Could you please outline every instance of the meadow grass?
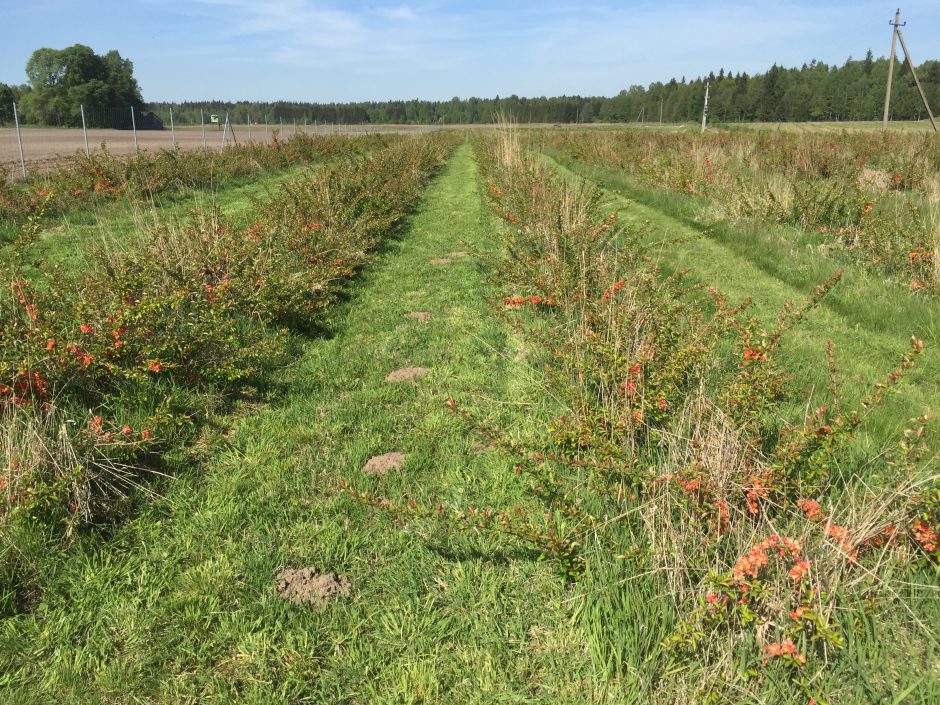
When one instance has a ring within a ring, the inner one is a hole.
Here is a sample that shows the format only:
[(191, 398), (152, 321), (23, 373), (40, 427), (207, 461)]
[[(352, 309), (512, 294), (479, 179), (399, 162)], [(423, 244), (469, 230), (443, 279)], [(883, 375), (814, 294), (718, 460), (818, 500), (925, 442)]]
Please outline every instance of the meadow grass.
[[(643, 296), (644, 276), (617, 269), (617, 257), (647, 255), (669, 272), (677, 268), (672, 248), (683, 250), (702, 289), (713, 279), (714, 250), (699, 246), (705, 223), (677, 221), (661, 211), (628, 206), (619, 223), (627, 229), (605, 236), (610, 212), (625, 205), (624, 195), (605, 193), (588, 224), (567, 222), (577, 203), (594, 202), (595, 190), (582, 190), (579, 176), (564, 170), (561, 185), (548, 159), (506, 159), (502, 143), (481, 149), (494, 206), (513, 227), (508, 246), (520, 284), (540, 295), (506, 302), (538, 308), (557, 328), (553, 336), (541, 336), (557, 367), (567, 367), (556, 390), (571, 403), (571, 422), (556, 424), (556, 439), (551, 446), (527, 445), (519, 463), (537, 478), (552, 514), (559, 517), (585, 563), (578, 595), (568, 599), (577, 606), (591, 654), (612, 677), (603, 683), (618, 686), (618, 702), (834, 702), (933, 702), (938, 697), (936, 572), (927, 558), (920, 571), (899, 543), (899, 565), (881, 553), (883, 562), (861, 572), (839, 567), (840, 552), (827, 557), (827, 546), (812, 547), (815, 531), (796, 498), (818, 493), (833, 522), (886, 526), (891, 505), (917, 501), (905, 493), (905, 479), (881, 448), (887, 442), (872, 420), (851, 454), (836, 451), (825, 470), (827, 480), (814, 488), (812, 458), (801, 457), (793, 467), (792, 485), (764, 507), (739, 503), (754, 479), (730, 480), (742, 435), (726, 422), (721, 401), (717, 425), (695, 426), (712, 412), (689, 403), (637, 463), (625, 409), (650, 412), (649, 391), (638, 402), (632, 395), (643, 383), (637, 377), (669, 366), (680, 356), (655, 337), (654, 325), (681, 326), (687, 300), (671, 311), (672, 289), (649, 317)], [(803, 579), (793, 571), (768, 592), (757, 567), (754, 584), (731, 573), (745, 569), (760, 545), (779, 542), (813, 557), (804, 567), (814, 566), (811, 611), (824, 610), (846, 637), (827, 643), (819, 631), (808, 640), (800, 611), (786, 612), (799, 600), (794, 585)], [(800, 385), (787, 390), (793, 408), (782, 411), (797, 428), (818, 403), (811, 388)], [(781, 632), (792, 634), (806, 652), (788, 673), (772, 663)], [(589, 468), (613, 456), (626, 488)], [(726, 358), (742, 360), (741, 348), (709, 351), (705, 369), (714, 370)], [(759, 450), (742, 464), (746, 474), (765, 462)], [(890, 359), (871, 381), (857, 383), (863, 391), (897, 364)], [(925, 481), (937, 475), (928, 454), (919, 472)], [(731, 297), (738, 302), (748, 293), (747, 280), (739, 279)], [(832, 430), (809, 421), (805, 432), (810, 438)], [(752, 290), (760, 294), (761, 269), (751, 264)], [(707, 336), (707, 317), (694, 319), (693, 334)], [(728, 600), (722, 576), (743, 587)], [(666, 390), (658, 408), (665, 411), (677, 405)], [(783, 369), (793, 368), (791, 330)], [(557, 542), (550, 535), (538, 538), (547, 553)], [(797, 298), (820, 300), (810, 284)], [(762, 317), (770, 330), (779, 308)], [(711, 390), (692, 385), (693, 399)], [(827, 309), (822, 306), (809, 312), (807, 322)], [(617, 309), (602, 303), (624, 296)], [(636, 228), (646, 237), (639, 243), (631, 232)], [(785, 427), (775, 410), (773, 423)], [(805, 373), (797, 368), (794, 385)]]
[[(585, 701), (582, 679), (592, 670), (583, 640), (562, 599), (566, 589), (551, 567), (493, 536), (442, 532), (437, 524), (397, 521), (393, 516), (363, 507), (338, 490), (340, 477), (387, 497), (418, 496), (446, 504), (507, 507), (528, 502), (505, 459), (475, 444), (466, 427), (445, 409), (449, 395), (498, 418), (507, 428), (526, 427), (552, 413), (516, 341), (490, 313), (491, 290), (478, 263), (492, 222), (485, 214), (469, 149), (463, 146), (428, 191), (423, 206), (401, 239), (389, 243), (352, 288), (348, 300), (333, 313), (325, 336), (302, 341), (302, 356), (276, 376), (270, 405), (238, 417), (201, 444), (208, 457), (159, 489), (162, 496), (110, 535), (91, 534), (45, 568), (48, 583), (35, 610), (6, 619), (0, 628), (0, 696), (8, 702), (522, 702)], [(286, 566), (313, 566), (350, 577), (353, 596), (317, 609), (290, 606), (275, 594), (275, 574)], [(391, 451), (408, 453), (403, 469), (378, 478), (361, 474), (368, 457)], [(385, 382), (388, 372), (408, 366), (426, 366), (430, 373), (415, 384)], [(472, 253), (442, 266), (428, 263), (460, 249)], [(432, 314), (426, 324), (403, 315), (416, 310)]]
[[(711, 127), (725, 129), (738, 129), (764, 131), (769, 130), (801, 132), (837, 132), (858, 130), (863, 131), (878, 131), (883, 130), (883, 122), (879, 120), (859, 120), (853, 121), (784, 122), (756, 122), (746, 123), (722, 122), (713, 124)], [(928, 119), (918, 120), (889, 121), (889, 132), (918, 132), (933, 133), (934, 129)]]
[[(342, 480), (376, 496), (455, 509), (478, 507), (539, 513), (545, 508), (515, 476), (513, 461), (489, 447), (446, 407), (450, 396), (475, 415), (495, 421), (509, 438), (532, 441), (564, 410), (541, 377), (551, 361), (494, 312), (505, 292), (488, 271), (497, 225), (483, 201), (477, 168), (468, 146), (461, 147), (427, 190), (421, 207), (398, 236), (386, 241), (315, 336), (293, 338), (299, 357), (272, 375), (259, 395), (243, 398), (236, 414), (210, 423), (178, 462), (180, 474), (155, 482), (155, 491), (125, 523), (88, 531), (34, 567), (41, 590), (28, 610), (0, 619), (0, 702), (370, 703), (641, 702), (695, 702), (716, 674), (661, 647), (679, 618), (664, 570), (638, 573), (600, 547), (587, 548), (585, 580), (567, 583), (552, 565), (498, 532), (456, 531), (444, 521), (372, 509), (342, 491)], [(689, 267), (701, 284), (715, 284), (735, 301), (752, 298), (755, 314), (770, 322), (787, 299), (801, 301), (838, 266), (846, 269), (843, 281), (786, 340), (783, 358), (805, 398), (822, 397), (826, 387), (825, 340), (833, 339), (849, 404), (893, 367), (912, 335), (937, 342), (936, 308), (834, 253), (821, 252), (812, 237), (789, 229), (702, 222), (693, 202), (586, 169), (580, 175), (607, 187), (603, 206), (644, 232), (664, 270)], [(850, 644), (837, 672), (828, 676), (848, 702), (870, 702), (898, 683), (893, 702), (928, 702), (937, 692), (929, 673), (901, 672), (904, 650), (923, 656), (901, 624), (911, 609), (929, 625), (937, 624), (936, 601), (912, 589), (898, 605), (898, 621), (875, 621), (854, 607), (839, 616)], [(938, 355), (930, 347), (895, 395), (875, 414), (858, 442), (858, 457), (871, 457), (938, 395)], [(316, 608), (292, 606), (277, 596), (275, 575), (283, 568), (309, 566), (349, 577), (353, 595)], [(91, 223), (71, 241), (45, 236), (34, 261), (73, 262), (97, 226)], [(215, 194), (220, 209), (232, 216), (285, 175)], [(369, 457), (395, 451), (408, 454), (402, 469), (378, 476), (362, 473)], [(95, 222), (128, 234), (142, 219), (116, 203)], [(385, 381), (395, 369), (419, 366), (429, 373), (414, 383)], [(646, 540), (641, 522), (623, 521), (623, 545)], [(777, 689), (771, 678), (760, 693), (769, 702), (790, 702), (784, 685)], [(720, 702), (755, 702), (752, 692), (723, 689)], [(538, 318), (521, 309), (510, 314), (537, 327)], [(416, 310), (431, 314), (427, 323), (405, 316)], [(176, 203), (158, 217), (177, 217)], [(180, 216), (197, 203), (178, 203)]]
[[(823, 402), (828, 381), (826, 341), (831, 340), (846, 403), (851, 406), (894, 366), (909, 346), (912, 334), (928, 345), (915, 368), (883, 406), (873, 411), (858, 440), (858, 449), (866, 458), (899, 440), (910, 419), (920, 416), (940, 399), (940, 305), (933, 299), (912, 295), (907, 286), (866, 269), (841, 252), (825, 248), (820, 235), (795, 228), (751, 222), (733, 224), (707, 217), (703, 200), (640, 185), (625, 175), (580, 164), (551, 151), (548, 155), (568, 176), (586, 178), (606, 189), (607, 207), (633, 226), (643, 228), (664, 271), (686, 270), (704, 286), (714, 286), (736, 303), (752, 301), (751, 313), (770, 324), (788, 300), (798, 303), (808, 298), (815, 287), (840, 269), (843, 278), (810, 316), (788, 335), (781, 352), (781, 362), (805, 394), (798, 396)], [(804, 407), (788, 409), (790, 415), (803, 414)]]

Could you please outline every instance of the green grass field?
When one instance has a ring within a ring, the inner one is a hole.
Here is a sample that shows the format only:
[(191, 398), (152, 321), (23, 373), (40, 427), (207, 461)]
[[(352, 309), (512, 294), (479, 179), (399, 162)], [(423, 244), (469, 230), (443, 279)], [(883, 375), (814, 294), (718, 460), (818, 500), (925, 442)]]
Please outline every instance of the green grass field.
[[(814, 288), (840, 269), (844, 278), (816, 311), (791, 334), (783, 351), (786, 367), (804, 393), (801, 399), (822, 399), (827, 385), (826, 341), (831, 340), (847, 403), (856, 403), (872, 385), (892, 370), (907, 349), (912, 335), (929, 344), (917, 367), (882, 408), (875, 410), (859, 440), (863, 454), (876, 453), (899, 436), (911, 419), (929, 411), (940, 397), (940, 309), (935, 301), (912, 297), (908, 285), (870, 272), (836, 250), (826, 249), (822, 235), (781, 226), (752, 224), (734, 225), (708, 218), (706, 202), (646, 187), (621, 174), (584, 167), (558, 156), (568, 175), (576, 172), (607, 189), (605, 206), (633, 226), (644, 229), (666, 271), (689, 269), (693, 277), (704, 284), (716, 287), (738, 304), (750, 299), (753, 313), (763, 321), (772, 321), (788, 301), (798, 303), (810, 297)], [(794, 408), (789, 412), (802, 415), (804, 408)]]
[[(485, 409), (508, 397), (517, 401), (502, 415), (518, 424), (530, 419), (541, 403), (530, 399), (532, 383), (510, 337), (488, 313), (488, 292), (478, 263), (491, 223), (483, 210), (468, 149), (463, 147), (431, 190), (402, 240), (389, 245), (332, 318), (330, 334), (305, 344), (302, 356), (279, 376), (277, 400), (256, 414), (241, 416), (216, 442), (205, 467), (167, 483), (151, 507), (108, 538), (91, 536), (60, 562), (36, 611), (4, 621), (0, 645), (4, 689), (11, 702), (147, 701), (196, 702), (495, 702), (577, 692), (585, 664), (551, 568), (485, 540), (406, 529), (338, 494), (338, 478), (393, 495), (423, 491), (445, 502), (506, 505), (525, 501), (504, 479), (512, 472), (503, 458), (476, 449), (466, 430), (445, 411), (445, 398), (455, 394)], [(319, 610), (291, 608), (274, 593), (275, 573), (285, 566), (313, 566), (350, 577), (354, 597)], [(392, 451), (408, 453), (404, 468), (383, 477), (363, 477), (362, 468), (368, 457)], [(430, 372), (416, 384), (384, 381), (393, 369), (423, 366)], [(457, 250), (470, 253), (445, 265), (428, 263)], [(404, 316), (415, 310), (432, 314), (427, 324)]]
[[(79, 531), (67, 545), (45, 535), (36, 540), (57, 547), (30, 565), (38, 590), (27, 608), (0, 618), (0, 703), (562, 703), (667, 702), (806, 702), (804, 691), (783, 692), (769, 679), (757, 689), (707, 690), (712, 675), (664, 653), (660, 645), (677, 622), (660, 575), (630, 573), (629, 563), (590, 553), (587, 580), (568, 583), (550, 562), (496, 531), (456, 530), (432, 518), (379, 510), (352, 498), (343, 485), (396, 501), (417, 498), (430, 506), (544, 512), (540, 501), (517, 478), (513, 459), (489, 446), (447, 407), (450, 397), (478, 416), (494, 420), (509, 438), (537, 438), (565, 408), (545, 381), (550, 361), (501, 312), (505, 289), (491, 270), (504, 224), (490, 210), (468, 137), (426, 189), (417, 211), (358, 274), (315, 332), (292, 335), (294, 357), (255, 390), (240, 397), (225, 416), (204, 425), (173, 476), (154, 478), (149, 496), (123, 521)], [(803, 230), (703, 221), (701, 203), (548, 153), (542, 156), (569, 181), (602, 186), (600, 210), (644, 231), (644, 241), (667, 273), (689, 267), (692, 281), (720, 288), (735, 304), (750, 298), (756, 316), (771, 322), (787, 300), (803, 300), (837, 268), (845, 271), (841, 284), (787, 338), (780, 358), (799, 392), (781, 412), (795, 419), (824, 396), (827, 384), (826, 340), (832, 340), (848, 406), (893, 369), (914, 334), (928, 344), (917, 365), (862, 427), (851, 458), (875, 458), (874, 478), (883, 450), (940, 398), (940, 309), (935, 299), (914, 298), (904, 284), (865, 269)], [(102, 237), (121, 239), (213, 206), (242, 225), (258, 202), (287, 179), (312, 172), (308, 166), (212, 192), (195, 192), (143, 206), (121, 202), (52, 218), (20, 263), (39, 279), (54, 265), (81, 268), (83, 252)], [(850, 643), (834, 677), (846, 702), (927, 703), (940, 691), (936, 609), (914, 589), (895, 606), (922, 626), (910, 673), (891, 647), (894, 622), (877, 625), (854, 606), (844, 608)], [(351, 593), (312, 607), (289, 604), (277, 592), (280, 570), (309, 567), (347, 577)], [(392, 452), (406, 454), (402, 465), (383, 474), (363, 471), (370, 458)], [(389, 374), (410, 367), (427, 371), (413, 380), (388, 381)], [(741, 667), (737, 684), (753, 678)], [(934, 667), (923, 673), (924, 652)]]

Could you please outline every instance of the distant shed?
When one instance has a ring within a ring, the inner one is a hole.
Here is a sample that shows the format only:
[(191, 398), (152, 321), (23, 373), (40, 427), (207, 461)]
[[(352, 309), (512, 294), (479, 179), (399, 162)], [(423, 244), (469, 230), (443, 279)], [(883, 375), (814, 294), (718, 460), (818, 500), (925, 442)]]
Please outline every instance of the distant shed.
[(151, 111), (152, 112), (142, 113), (137, 119), (137, 124), (136, 126), (138, 130), (164, 130), (164, 124), (161, 118)]

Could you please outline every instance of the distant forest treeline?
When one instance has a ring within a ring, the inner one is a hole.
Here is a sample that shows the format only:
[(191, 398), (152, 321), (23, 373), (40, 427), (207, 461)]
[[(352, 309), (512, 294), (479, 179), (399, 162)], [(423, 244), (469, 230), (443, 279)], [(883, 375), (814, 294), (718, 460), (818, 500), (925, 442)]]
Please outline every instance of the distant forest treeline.
[[(263, 102), (221, 102), (149, 103), (149, 108), (166, 119), (171, 106), (178, 122), (199, 122), (199, 109), (224, 115), (227, 110), (233, 123), (244, 124), (250, 115), (252, 122), (318, 123), (347, 124), (473, 124), (493, 122), (499, 113), (511, 114), (518, 122), (552, 123), (660, 121), (660, 110), (664, 123), (700, 120), (706, 81), (710, 82), (710, 120), (720, 122), (857, 120), (881, 119), (888, 66), (887, 58), (874, 59), (870, 50), (863, 60), (849, 60), (840, 66), (814, 61), (799, 68), (785, 68), (775, 65), (763, 74), (734, 73), (724, 70), (690, 81), (673, 79), (666, 83), (656, 82), (646, 87), (635, 85), (611, 98), (572, 96), (525, 98), (512, 97), (452, 99), (448, 101), (406, 100), (349, 103)], [(896, 64), (892, 104), (892, 120), (912, 120), (927, 117), (907, 64)], [(916, 69), (934, 113), (940, 112), (940, 61), (930, 60)]]
[[(200, 112), (222, 116), (228, 111), (232, 123), (245, 124), (250, 115), (252, 123), (297, 124), (471, 124), (492, 123), (500, 113), (509, 114), (518, 122), (551, 123), (602, 122), (682, 122), (700, 120), (706, 81), (710, 82), (710, 121), (715, 122), (859, 120), (881, 119), (888, 65), (887, 58), (874, 59), (870, 50), (863, 60), (850, 59), (840, 66), (814, 61), (795, 69), (774, 65), (766, 73), (751, 75), (723, 70), (689, 81), (685, 79), (653, 83), (646, 87), (635, 85), (613, 97), (568, 96), (528, 98), (510, 97), (452, 99), (447, 101), (399, 100), (348, 103), (225, 101), (157, 102), (146, 105), (168, 124), (171, 107), (176, 124), (199, 124)], [(0, 83), (0, 123), (12, 119), (10, 104), (14, 99), (22, 102), (27, 122), (35, 124), (78, 124), (77, 106), (63, 106), (55, 112), (29, 94), (37, 91), (29, 84), (8, 87)], [(892, 101), (892, 120), (912, 120), (927, 117), (907, 64), (897, 64)], [(918, 67), (918, 73), (934, 113), (940, 112), (940, 61), (930, 60)], [(95, 109), (92, 125), (126, 127), (128, 115), (127, 106)], [(57, 116), (70, 112), (68, 121)]]

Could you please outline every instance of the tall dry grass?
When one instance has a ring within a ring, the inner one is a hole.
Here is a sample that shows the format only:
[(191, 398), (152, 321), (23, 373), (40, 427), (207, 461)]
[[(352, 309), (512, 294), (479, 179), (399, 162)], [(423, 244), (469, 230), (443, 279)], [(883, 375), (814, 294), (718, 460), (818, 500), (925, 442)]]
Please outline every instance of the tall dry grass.
[[(514, 136), (507, 129), (490, 148), (479, 147), (484, 176), (500, 212), (512, 212), (503, 236), (507, 258), (502, 271), (513, 294), (527, 294), (538, 322), (527, 332), (546, 369), (546, 395), (565, 407), (545, 438), (533, 442), (524, 465), (534, 477), (534, 493), (551, 499), (546, 536), (560, 536), (585, 550), (583, 608), (590, 645), (602, 665), (645, 690), (638, 702), (800, 701), (837, 702), (855, 686), (845, 675), (875, 652), (891, 676), (878, 684), (886, 692), (906, 678), (897, 670), (929, 659), (934, 630), (918, 602), (935, 589), (926, 578), (912, 578), (911, 566), (931, 558), (913, 530), (929, 489), (940, 480), (932, 463), (917, 450), (927, 419), (919, 419), (904, 433), (903, 444), (862, 460), (849, 456), (842, 442), (867, 411), (843, 409), (836, 388), (829, 413), (807, 398), (805, 419), (786, 422), (776, 417), (778, 396), (802, 393), (780, 386), (787, 377), (771, 363), (776, 324), (782, 336), (820, 301), (829, 284), (803, 306), (788, 307), (777, 322), (750, 321), (741, 310), (729, 310), (718, 292), (711, 292), (711, 305), (695, 305), (680, 276), (664, 277), (639, 246), (643, 235), (601, 225), (610, 222), (590, 193), (579, 193), (531, 156), (505, 146)], [(885, 638), (857, 634), (854, 625), (867, 619), (905, 643), (906, 657), (891, 653)], [(777, 173), (761, 182), (776, 205), (815, 199), (815, 194), (769, 194), (788, 179)], [(804, 146), (797, 150), (801, 170), (825, 170), (827, 160)], [(813, 202), (822, 208), (839, 197), (838, 189), (823, 190)], [(536, 531), (531, 540), (550, 558), (553, 550)], [(905, 362), (880, 385), (895, 384), (909, 363)], [(570, 554), (559, 554), (571, 576)], [(635, 614), (640, 626), (618, 618)], [(879, 391), (866, 404), (885, 398)]]

